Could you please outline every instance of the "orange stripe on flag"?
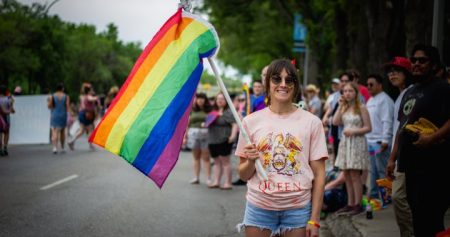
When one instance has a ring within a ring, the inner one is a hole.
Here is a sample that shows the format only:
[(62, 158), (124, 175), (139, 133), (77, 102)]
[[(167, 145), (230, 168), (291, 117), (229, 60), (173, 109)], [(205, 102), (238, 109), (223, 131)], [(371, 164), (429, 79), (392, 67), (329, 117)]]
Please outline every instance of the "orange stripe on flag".
[(173, 25), (167, 32), (161, 40), (157, 43), (153, 49), (145, 59), (140, 68), (139, 68), (126, 89), (115, 105), (109, 112), (109, 116), (104, 117), (101, 126), (98, 126), (94, 140), (96, 144), (104, 147), (111, 130), (119, 117), (139, 89), (144, 80), (167, 48), (169, 44), (178, 39), (181, 33), (193, 20), (192, 18), (182, 18), (182, 23)]

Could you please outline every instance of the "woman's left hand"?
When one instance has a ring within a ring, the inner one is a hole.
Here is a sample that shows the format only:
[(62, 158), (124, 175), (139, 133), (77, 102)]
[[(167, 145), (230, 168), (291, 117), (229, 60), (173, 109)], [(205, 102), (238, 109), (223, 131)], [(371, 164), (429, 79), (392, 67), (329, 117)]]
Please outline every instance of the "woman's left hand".
[(318, 237), (319, 235), (319, 228), (313, 225), (307, 224), (306, 229), (306, 237)]

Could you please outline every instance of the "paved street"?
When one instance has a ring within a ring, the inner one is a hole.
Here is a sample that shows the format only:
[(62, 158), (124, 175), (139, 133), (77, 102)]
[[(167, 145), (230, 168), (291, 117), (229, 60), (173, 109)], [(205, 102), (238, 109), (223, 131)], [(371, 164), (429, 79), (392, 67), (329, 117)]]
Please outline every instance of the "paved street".
[[(190, 185), (189, 181), (192, 177), (191, 164), (192, 160), (190, 152), (182, 152), (179, 161), (161, 190), (150, 180), (119, 157), (100, 149), (94, 152), (89, 150), (85, 137), (76, 144), (76, 150), (64, 154), (52, 155), (50, 145), (23, 145), (10, 147), (10, 156), (0, 158), (0, 236), (157, 236), (245, 236), (236, 232), (235, 226), (242, 220), (245, 202), (246, 186), (236, 186), (230, 191), (208, 189), (204, 183), (200, 185)], [(343, 217), (337, 218), (331, 216), (322, 222), (321, 237), (331, 237), (328, 228), (337, 236), (399, 236), (392, 207), (374, 213), (374, 220), (366, 220), (364, 214), (351, 218)], [(446, 214), (446, 226), (450, 226), (450, 213)], [(238, 161), (233, 157), (234, 167)]]
[[(161, 190), (150, 180), (120, 158), (100, 149), (94, 152), (89, 151), (86, 140), (76, 143), (76, 150), (64, 154), (52, 155), (50, 145), (10, 146), (10, 157), (0, 157), (0, 236), (240, 236), (234, 226), (241, 221), (245, 202), (245, 186), (235, 187), (230, 191), (208, 189), (205, 184), (197, 185), (190, 185), (191, 171), (191, 153), (182, 152), (179, 161)], [(61, 184), (51, 185), (60, 180)]]

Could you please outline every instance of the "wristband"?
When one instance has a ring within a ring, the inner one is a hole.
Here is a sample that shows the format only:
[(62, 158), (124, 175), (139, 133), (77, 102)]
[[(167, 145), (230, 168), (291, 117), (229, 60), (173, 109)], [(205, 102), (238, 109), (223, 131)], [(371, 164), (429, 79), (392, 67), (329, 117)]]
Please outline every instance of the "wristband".
[(314, 226), (318, 228), (320, 228), (320, 224), (314, 221), (311, 220), (310, 219), (307, 223)]

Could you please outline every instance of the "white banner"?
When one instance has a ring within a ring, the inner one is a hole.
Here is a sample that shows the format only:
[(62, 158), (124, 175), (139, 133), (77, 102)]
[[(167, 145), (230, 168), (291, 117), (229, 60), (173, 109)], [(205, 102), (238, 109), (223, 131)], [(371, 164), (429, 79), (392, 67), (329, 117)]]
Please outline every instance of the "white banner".
[(10, 137), (9, 144), (50, 144), (50, 111), (47, 107), (47, 95), (32, 95), (30, 96), (15, 96), (15, 101), (14, 106), (16, 113), (11, 114)]

